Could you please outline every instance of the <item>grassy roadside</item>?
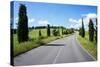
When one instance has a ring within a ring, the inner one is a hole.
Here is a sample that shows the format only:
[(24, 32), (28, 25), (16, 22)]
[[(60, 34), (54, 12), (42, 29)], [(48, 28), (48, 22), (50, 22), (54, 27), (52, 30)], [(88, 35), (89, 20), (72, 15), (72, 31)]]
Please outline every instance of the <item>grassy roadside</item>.
[[(45, 38), (40, 38), (40, 39), (30, 39), (29, 41), (18, 44), (18, 42), (16, 42), (16, 40), (15, 40), (15, 42), (14, 42), (15, 44), (14, 45), (13, 51), (14, 51), (14, 57), (25, 52), (26, 52), (34, 48), (40, 47), (39, 46), (43, 45), (51, 41), (56, 40), (56, 39), (59, 39), (70, 35), (70, 34), (69, 35), (57, 36), (55, 37), (55, 36), (45, 37)], [(15, 39), (16, 39), (16, 38)]]
[(78, 35), (78, 37), (77, 37), (79, 41), (84, 48), (96, 59), (97, 59), (97, 46), (95, 40), (94, 42), (90, 42), (88, 37), (88, 33), (86, 33), (85, 38), (82, 38), (82, 37)]
[[(50, 29), (51, 33), (51, 35), (49, 38), (47, 35), (47, 29), (36, 29), (29, 31), (29, 40), (26, 42), (18, 43), (18, 39), (17, 41), (18, 37), (17, 39), (17, 34), (13, 34), (13, 49), (14, 57), (18, 55), (28, 51), (32, 49), (36, 48), (47, 43), (51, 41), (65, 37), (70, 35), (72, 34), (58, 36), (53, 36), (52, 31), (54, 29)], [(39, 30), (41, 30), (41, 32), (42, 36), (40, 38), (39, 34)], [(62, 31), (60, 28), (60, 33), (61, 35)]]

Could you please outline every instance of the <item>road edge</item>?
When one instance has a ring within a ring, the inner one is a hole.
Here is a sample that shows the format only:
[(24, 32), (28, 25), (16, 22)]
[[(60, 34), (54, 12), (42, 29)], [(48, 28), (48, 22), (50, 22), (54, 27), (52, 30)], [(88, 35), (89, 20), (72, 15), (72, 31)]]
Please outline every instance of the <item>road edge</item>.
[(95, 61), (97, 61), (97, 59), (95, 58), (83, 47), (77, 39), (77, 35), (75, 38), (78, 44), (89, 56)]

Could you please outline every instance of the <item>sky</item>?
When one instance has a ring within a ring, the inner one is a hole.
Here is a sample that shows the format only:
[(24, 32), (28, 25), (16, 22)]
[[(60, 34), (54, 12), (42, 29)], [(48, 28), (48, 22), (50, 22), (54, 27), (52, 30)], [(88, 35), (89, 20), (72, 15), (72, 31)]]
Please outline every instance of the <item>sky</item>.
[(47, 26), (45, 25), (49, 24), (53, 26), (63, 26), (67, 28), (75, 28), (77, 29), (81, 27), (82, 23), (82, 17), (83, 19), (84, 24), (86, 30), (87, 28), (88, 30), (89, 19), (91, 18), (93, 21), (95, 25), (95, 19), (97, 16), (97, 7), (95, 6), (79, 5), (63, 4), (46, 3), (32, 2), (27, 2), (23, 1), (25, 2), (19, 1), (14, 1), (14, 15), (13, 13), (14, 17), (14, 22), (13, 24), (14, 28), (17, 28), (18, 18), (18, 16), (20, 4), (24, 4), (27, 8), (28, 23), (28, 27), (37, 26)]

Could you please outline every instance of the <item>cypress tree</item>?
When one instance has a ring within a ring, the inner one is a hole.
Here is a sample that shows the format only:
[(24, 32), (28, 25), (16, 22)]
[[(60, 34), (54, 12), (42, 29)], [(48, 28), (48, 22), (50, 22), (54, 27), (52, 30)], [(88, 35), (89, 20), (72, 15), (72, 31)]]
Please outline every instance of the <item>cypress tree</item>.
[(28, 40), (28, 19), (27, 15), (26, 6), (22, 4), (21, 4), (19, 8), (19, 14), (18, 27), (18, 40), (19, 44), (21, 42), (23, 42)]
[(82, 29), (81, 34), (82, 32), (81, 36), (84, 37), (85, 37), (85, 31), (84, 26), (83, 17), (82, 19)]
[(39, 36), (41, 36), (41, 30), (39, 30)]
[(59, 37), (61, 33), (60, 32), (60, 27), (59, 25), (57, 29), (58, 33), (57, 33)]
[(82, 33), (82, 28), (80, 28), (79, 30), (79, 34), (81, 37)]
[(94, 25), (92, 19), (90, 19), (89, 24), (89, 40), (92, 41), (94, 40)]
[(48, 23), (47, 28), (47, 36), (50, 36), (50, 25)]
[(62, 31), (62, 36), (63, 34), (63, 27), (61, 27)]
[(95, 35), (95, 39), (97, 43), (97, 17), (96, 20), (96, 24)]

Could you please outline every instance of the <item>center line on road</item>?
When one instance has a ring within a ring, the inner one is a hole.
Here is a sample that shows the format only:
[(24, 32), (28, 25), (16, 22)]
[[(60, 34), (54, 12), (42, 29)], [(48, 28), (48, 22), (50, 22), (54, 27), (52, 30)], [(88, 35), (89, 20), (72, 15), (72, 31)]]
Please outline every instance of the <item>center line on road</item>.
[(58, 52), (53, 62), (53, 64), (55, 64), (58, 57), (59, 56), (62, 49), (62, 47), (61, 47)]

